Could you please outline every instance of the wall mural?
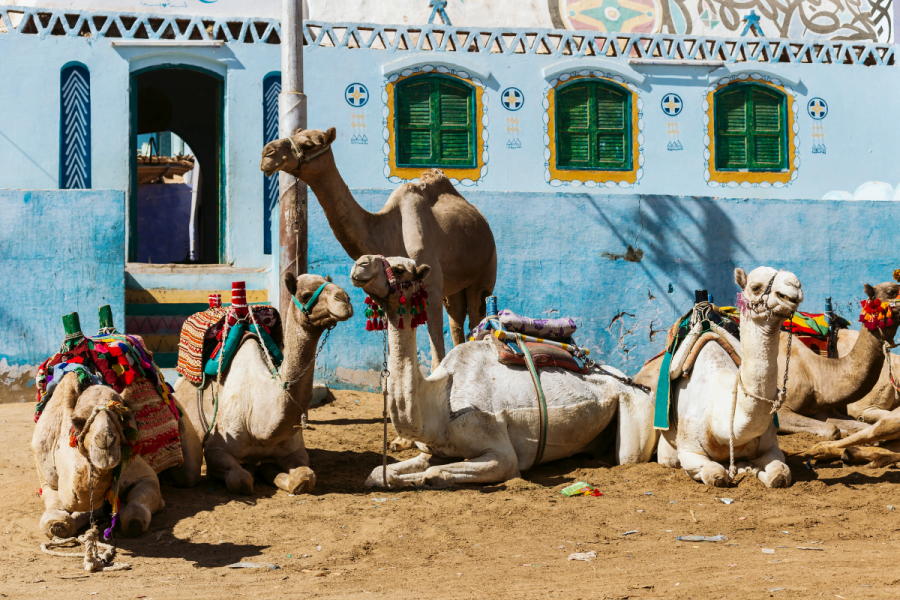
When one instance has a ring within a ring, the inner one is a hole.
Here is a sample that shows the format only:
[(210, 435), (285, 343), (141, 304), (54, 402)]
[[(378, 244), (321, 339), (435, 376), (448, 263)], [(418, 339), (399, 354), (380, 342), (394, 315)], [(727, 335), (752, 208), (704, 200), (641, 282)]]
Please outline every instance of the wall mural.
[(91, 116), (90, 93), (90, 75), (87, 68), (79, 63), (62, 68), (60, 91), (60, 170), (59, 185), (60, 189), (91, 189)]
[(761, 30), (766, 38), (813, 38), (843, 40), (862, 40), (886, 43), (892, 42), (893, 0), (615, 0), (548, 0), (549, 11), (555, 27), (573, 30), (604, 31), (619, 31), (629, 33), (668, 33), (736, 37), (747, 29), (746, 17), (754, 21), (754, 29)]
[(825, 136), (823, 120), (828, 115), (828, 108), (827, 103), (822, 99), (817, 97), (812, 99), (808, 102), (807, 109), (809, 116), (813, 119), (812, 132), (812, 154), (826, 154), (826, 147), (824, 141)]
[[(278, 138), (279, 128), (278, 97), (281, 91), (281, 73), (270, 73), (263, 79), (263, 142), (266, 144)], [(275, 208), (279, 199), (279, 177), (276, 173), (268, 176), (263, 175), (264, 179), (263, 227), (264, 231), (264, 254), (272, 254), (272, 212)]]
[(345, 99), (347, 103), (351, 108), (351, 144), (364, 145), (368, 145), (368, 138), (366, 134), (366, 110), (364, 107), (368, 104), (369, 96), (369, 91), (365, 85), (358, 83), (353, 83), (348, 86), (345, 91)]
[(667, 151), (679, 151), (684, 149), (679, 139), (679, 129), (677, 117), (683, 110), (683, 102), (680, 96), (674, 93), (666, 93), (661, 100), (661, 107), (664, 113), (668, 117), (667, 124), (667, 134), (668, 138), (667, 147)]

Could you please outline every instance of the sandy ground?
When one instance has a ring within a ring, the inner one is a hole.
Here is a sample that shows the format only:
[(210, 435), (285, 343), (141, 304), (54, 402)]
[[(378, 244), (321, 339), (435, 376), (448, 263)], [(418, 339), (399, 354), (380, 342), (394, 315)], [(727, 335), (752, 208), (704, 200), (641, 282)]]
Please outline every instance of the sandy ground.
[[(833, 463), (813, 467), (792, 463), (795, 483), (787, 490), (766, 490), (758, 480), (744, 476), (729, 490), (710, 489), (658, 464), (607, 468), (600, 460), (584, 455), (546, 465), (504, 485), (437, 491), (370, 491), (362, 483), (381, 458), (381, 396), (340, 391), (331, 403), (312, 409), (306, 440), (319, 481), (313, 494), (293, 497), (259, 483), (253, 497), (233, 497), (220, 483), (206, 480), (191, 491), (162, 487), (167, 507), (154, 517), (149, 531), (137, 539), (121, 540), (118, 560), (132, 563), (131, 571), (85, 575), (78, 560), (43, 555), (37, 523), (43, 509), (29, 444), (33, 428), (31, 404), (0, 404), (0, 511), (0, 597), (9, 598), (270, 598), (606, 598), (900, 598), (900, 570), (892, 554), (900, 537), (900, 469), (870, 470)], [(558, 490), (581, 479), (598, 486), (604, 496), (566, 498)], [(727, 543), (679, 542), (677, 535), (727, 535)], [(781, 436), (781, 447), (796, 450), (812, 441), (807, 436)], [(225, 569), (238, 561), (271, 563), (281, 568)], [(572, 552), (596, 552), (590, 563), (566, 560)], [(723, 496), (736, 500), (729, 506), (716, 499)]]

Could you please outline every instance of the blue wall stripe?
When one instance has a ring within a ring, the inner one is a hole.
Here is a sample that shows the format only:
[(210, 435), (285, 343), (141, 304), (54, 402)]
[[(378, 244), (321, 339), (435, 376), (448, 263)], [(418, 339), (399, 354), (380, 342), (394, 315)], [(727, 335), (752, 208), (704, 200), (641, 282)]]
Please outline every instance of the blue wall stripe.
[(60, 115), (60, 169), (59, 188), (64, 189), (91, 189), (91, 121), (90, 98), (90, 73), (84, 65), (75, 64), (64, 68), (61, 72)]
[[(281, 73), (271, 73), (263, 79), (263, 140), (264, 145), (278, 138), (278, 99), (281, 89)], [(272, 212), (278, 202), (279, 190), (278, 172), (270, 176), (264, 176), (264, 214), (263, 218), (264, 228), (264, 254), (272, 254)]]

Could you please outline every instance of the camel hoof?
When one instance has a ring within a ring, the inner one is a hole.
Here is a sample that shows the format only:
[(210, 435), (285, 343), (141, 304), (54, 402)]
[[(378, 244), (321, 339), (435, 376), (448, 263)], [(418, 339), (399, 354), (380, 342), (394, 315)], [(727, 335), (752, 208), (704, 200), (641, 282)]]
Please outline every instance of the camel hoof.
[(410, 440), (401, 437), (397, 437), (390, 443), (389, 450), (392, 452), (400, 452), (405, 451), (411, 449), (415, 447), (415, 443)]
[(65, 521), (56, 521), (49, 524), (46, 529), (48, 537), (65, 538), (72, 537), (75, 533)]
[(232, 493), (242, 495), (253, 495), (253, 480), (251, 475), (244, 470), (235, 468), (230, 471), (226, 477), (226, 488)]
[(134, 538), (144, 533), (149, 528), (149, 522), (145, 525), (139, 518), (135, 518), (122, 523), (121, 530), (123, 536), (129, 538)]
[(316, 483), (316, 475), (309, 467), (298, 467), (290, 471), (289, 480), (289, 493), (297, 495), (298, 494), (311, 493)]
[(789, 483), (789, 479), (781, 473), (774, 475), (768, 483), (768, 487), (773, 488), (784, 488), (788, 487)]

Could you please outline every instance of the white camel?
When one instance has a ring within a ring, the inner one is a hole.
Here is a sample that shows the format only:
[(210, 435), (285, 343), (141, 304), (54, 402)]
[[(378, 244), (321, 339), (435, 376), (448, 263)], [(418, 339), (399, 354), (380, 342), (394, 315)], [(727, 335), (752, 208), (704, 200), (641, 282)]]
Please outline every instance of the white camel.
[(734, 457), (742, 459), (737, 467), (754, 472), (767, 487), (787, 487), (791, 481), (791, 474), (779, 447), (771, 413), (782, 373), (776, 371), (781, 325), (804, 299), (800, 283), (793, 273), (760, 266), (748, 275), (741, 269), (735, 269), (735, 281), (742, 289), (740, 333), (742, 357), (740, 370), (720, 344), (706, 344), (698, 355), (690, 377), (679, 379), (673, 390), (674, 424), (661, 433), (658, 449), (658, 462), (673, 468), (681, 466), (689, 476), (708, 485), (723, 487), (730, 483), (732, 477), (719, 461), (729, 461), (729, 445), (733, 431)]
[[(281, 310), (284, 323), (284, 355), (279, 378), (273, 376), (261, 344), (246, 337), (231, 362), (220, 391), (214, 382), (203, 390), (203, 411), (211, 418), (214, 413), (214, 389), (218, 396), (218, 412), (204, 448), (208, 474), (224, 482), (231, 493), (247, 495), (253, 493), (253, 475), (241, 465), (261, 463), (256, 471), (258, 478), (292, 494), (311, 492), (315, 484), (315, 474), (310, 468), (301, 428), (301, 417), (309, 410), (312, 394), (317, 342), (326, 330), (351, 317), (353, 312), (349, 297), (343, 289), (318, 275), (305, 274), (298, 277), (289, 272), (284, 275), (284, 284), (295, 300)], [(197, 387), (182, 377), (176, 385), (176, 394), (182, 399), (201, 439), (207, 434), (201, 425), (197, 399)], [(298, 306), (311, 305), (305, 314)]]
[[(541, 436), (539, 401), (527, 367), (500, 364), (487, 340), (466, 343), (453, 348), (429, 377), (422, 376), (419, 365), (415, 330), (410, 327), (399, 329), (397, 313), (401, 291), (392, 292), (381, 256), (361, 256), (352, 267), (351, 280), (385, 308), (388, 322), (389, 350), (389, 407), (392, 423), (400, 436), (414, 441), (423, 452), (415, 458), (388, 466), (387, 486), (473, 484), (505, 481), (536, 464)], [(540, 370), (539, 374), (547, 405), (546, 443), (540, 464), (570, 456), (584, 448), (606, 428), (619, 409), (616, 452), (619, 463), (648, 462), (657, 436), (652, 428), (652, 400), (649, 395), (610, 376), (597, 373), (582, 375), (554, 367)], [(386, 258), (399, 284), (423, 280), (431, 269), (405, 257)], [(385, 486), (381, 467), (376, 468), (365, 482), (369, 486)]]

